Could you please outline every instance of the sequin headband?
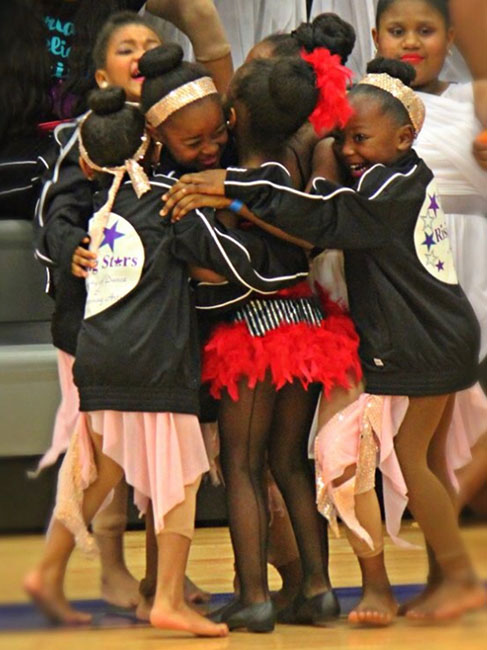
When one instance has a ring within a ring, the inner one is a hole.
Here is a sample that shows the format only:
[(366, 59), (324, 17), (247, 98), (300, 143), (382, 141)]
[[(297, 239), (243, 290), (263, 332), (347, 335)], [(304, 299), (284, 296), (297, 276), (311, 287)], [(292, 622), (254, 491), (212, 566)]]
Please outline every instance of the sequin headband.
[(407, 86), (399, 79), (392, 77), (386, 73), (373, 73), (367, 75), (357, 83), (375, 86), (391, 94), (402, 103), (408, 114), (415, 131), (416, 135), (421, 131), (425, 116), (425, 108), (423, 102), (413, 90)]
[(84, 123), (93, 112), (89, 111), (81, 121), (79, 129), (79, 149), (81, 158), (93, 169), (100, 172), (108, 173), (114, 176), (105, 204), (94, 214), (90, 232), (90, 250), (96, 252), (103, 238), (103, 234), (117, 194), (124, 176), (128, 173), (138, 199), (151, 188), (148, 177), (138, 161), (144, 157), (150, 144), (150, 137), (145, 129), (141, 139), (141, 144), (132, 157), (126, 160), (123, 165), (111, 167), (100, 166), (92, 161), (83, 143), (82, 136), (82, 128)]
[(165, 121), (171, 114), (183, 107), (197, 100), (218, 92), (214, 83), (211, 77), (206, 76), (187, 83), (173, 90), (151, 107), (146, 114), (146, 119), (149, 124), (155, 128)]

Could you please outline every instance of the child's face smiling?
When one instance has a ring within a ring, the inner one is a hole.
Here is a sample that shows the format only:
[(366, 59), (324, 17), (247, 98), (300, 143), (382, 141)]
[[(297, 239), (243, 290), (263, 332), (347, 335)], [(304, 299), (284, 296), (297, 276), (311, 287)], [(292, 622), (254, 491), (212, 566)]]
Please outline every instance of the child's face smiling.
[(425, 0), (396, 0), (381, 16), (377, 31), (373, 29), (373, 36), (379, 55), (389, 58), (402, 60), (412, 65), (416, 71), (416, 76), (412, 86), (428, 91), (428, 85), (437, 81), (449, 48), (453, 40), (453, 30), (448, 27), (442, 14)]
[(374, 98), (369, 95), (352, 95), (349, 100), (354, 111), (346, 126), (335, 137), (334, 150), (337, 157), (346, 167), (353, 178), (357, 179), (369, 168), (378, 163), (388, 165), (393, 163), (399, 158), (410, 148), (413, 136), (413, 128), (408, 126), (399, 126), (393, 115), (384, 111), (380, 100)]
[(177, 111), (164, 122), (158, 130), (158, 135), (162, 141), (169, 149), (174, 159), (184, 166), (199, 171), (207, 169), (218, 168), (223, 151), (228, 139), (228, 133), (221, 103), (212, 95), (192, 103)]

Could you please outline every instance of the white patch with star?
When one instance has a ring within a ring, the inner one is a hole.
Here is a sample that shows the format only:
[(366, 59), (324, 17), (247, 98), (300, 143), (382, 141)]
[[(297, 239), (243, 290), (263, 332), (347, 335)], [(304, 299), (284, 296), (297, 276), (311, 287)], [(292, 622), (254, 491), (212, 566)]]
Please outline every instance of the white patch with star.
[[(87, 291), (87, 300), (85, 310), (85, 318), (88, 318), (105, 310), (120, 300), (136, 287), (141, 277), (145, 256), (143, 244), (136, 230), (126, 219), (114, 213), (110, 213), (104, 232), (103, 238), (98, 250), (97, 267), (90, 271), (86, 281)], [(93, 219), (89, 221), (91, 229)]]
[(439, 196), (435, 182), (433, 179), (426, 189), (426, 197), (419, 214), (414, 233), (415, 249), (419, 260), (426, 270), (437, 279), (448, 284), (458, 284), (456, 272), (444, 213), (439, 203)]

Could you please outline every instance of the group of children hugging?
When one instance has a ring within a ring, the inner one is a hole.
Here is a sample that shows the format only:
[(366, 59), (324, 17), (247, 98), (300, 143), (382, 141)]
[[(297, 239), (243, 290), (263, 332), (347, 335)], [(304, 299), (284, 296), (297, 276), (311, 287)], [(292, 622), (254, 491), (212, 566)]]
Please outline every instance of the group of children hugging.
[[(179, 45), (163, 42), (139, 14), (115, 13), (99, 33), (94, 51), (98, 89), (90, 95), (88, 113), (57, 128), (57, 150), (37, 208), (36, 255), (47, 266), (55, 307), (51, 329), (58, 356), (63, 399), (57, 416), (53, 445), (40, 464), (44, 468), (66, 450), (59, 474), (56, 501), (41, 562), (25, 577), (24, 588), (52, 620), (65, 623), (88, 623), (91, 617), (70, 607), (63, 590), (66, 568), (75, 544), (102, 557), (103, 595), (113, 603), (136, 607), (137, 616), (157, 627), (223, 637), (233, 628), (268, 633), (277, 623), (323, 625), (341, 612), (328, 572), (327, 518), (334, 530), (339, 516), (364, 576), (361, 600), (348, 616), (352, 623), (388, 625), (399, 611), (385, 566), (381, 513), (375, 489), (376, 469), (381, 470), (387, 532), (401, 546), (400, 522), (406, 506), (424, 534), (430, 567), (425, 591), (400, 611), (413, 620), (453, 619), (487, 601), (459, 531), (458, 472), (483, 434), (487, 400), (476, 382), (481, 340), (485, 346), (482, 296), (487, 279), (465, 271), (467, 298), (454, 269), (467, 267), (469, 241), (485, 242), (485, 173), (476, 163), (469, 146), (480, 130), (471, 101), (460, 103), (470, 90), (442, 83), (439, 75), (453, 36), (446, 3), (439, 0), (379, 0), (374, 35), (378, 54), (357, 83), (345, 65), (355, 41), (354, 29), (335, 14), (325, 13), (289, 34), (273, 34), (253, 48), (222, 99), (204, 66), (184, 61)], [(190, 603), (207, 596), (185, 577), (200, 479), (217, 461), (222, 471), (236, 571), (235, 596), (228, 604), (204, 617)], [(147, 524), (147, 570), (140, 587), (124, 565), (121, 537), (126, 523), (127, 483)], [(282, 590), (270, 595), (266, 563), (274, 563), (282, 578)], [(204, 412), (203, 388), (219, 402), (216, 416)], [(217, 418), (219, 434), (205, 424)]]

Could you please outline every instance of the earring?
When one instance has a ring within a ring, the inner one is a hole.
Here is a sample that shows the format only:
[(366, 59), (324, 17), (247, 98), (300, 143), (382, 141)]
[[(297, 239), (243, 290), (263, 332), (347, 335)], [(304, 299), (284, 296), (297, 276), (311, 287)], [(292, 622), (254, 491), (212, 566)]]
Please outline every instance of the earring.
[(152, 158), (152, 164), (153, 164), (157, 165), (159, 162), (163, 145), (164, 144), (159, 141), (153, 141), (154, 143)]
[(108, 86), (108, 82), (106, 81), (104, 81), (100, 84), (101, 88), (107, 88)]

